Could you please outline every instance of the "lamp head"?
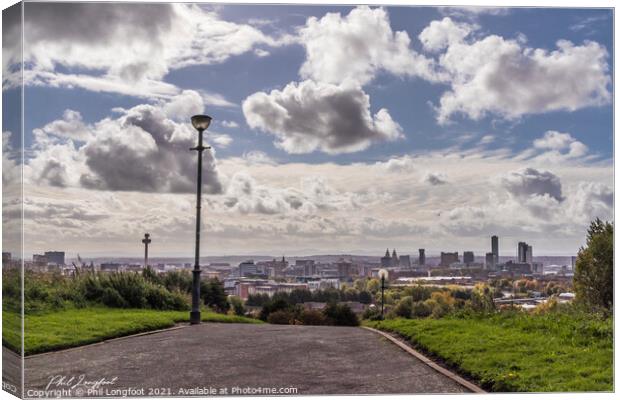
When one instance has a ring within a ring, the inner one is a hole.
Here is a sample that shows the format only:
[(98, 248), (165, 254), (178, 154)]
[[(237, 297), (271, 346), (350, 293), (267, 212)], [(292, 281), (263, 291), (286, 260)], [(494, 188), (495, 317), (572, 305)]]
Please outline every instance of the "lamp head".
[(210, 116), (204, 115), (195, 115), (191, 117), (191, 122), (194, 128), (200, 131), (206, 130), (209, 126), (212, 119)]
[(387, 280), (389, 273), (386, 269), (381, 269), (378, 271), (378, 275), (380, 279), (382, 279)]

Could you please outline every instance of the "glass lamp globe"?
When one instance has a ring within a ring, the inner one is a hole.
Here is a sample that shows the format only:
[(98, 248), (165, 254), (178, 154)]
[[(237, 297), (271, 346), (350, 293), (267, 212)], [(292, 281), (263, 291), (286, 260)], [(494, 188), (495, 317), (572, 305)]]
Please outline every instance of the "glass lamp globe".
[(191, 117), (191, 122), (194, 128), (198, 130), (206, 130), (209, 126), (212, 119), (210, 116), (204, 115), (195, 115)]
[(389, 272), (385, 269), (380, 269), (378, 272), (378, 276), (380, 279), (384, 279), (387, 280)]

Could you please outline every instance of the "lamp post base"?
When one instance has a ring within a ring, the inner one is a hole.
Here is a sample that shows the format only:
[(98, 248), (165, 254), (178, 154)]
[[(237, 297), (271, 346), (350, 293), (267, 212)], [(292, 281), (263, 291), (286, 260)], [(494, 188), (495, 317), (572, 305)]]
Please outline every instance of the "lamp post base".
[(191, 311), (190, 314), (190, 323), (191, 325), (200, 324), (201, 322), (201, 312), (199, 311)]

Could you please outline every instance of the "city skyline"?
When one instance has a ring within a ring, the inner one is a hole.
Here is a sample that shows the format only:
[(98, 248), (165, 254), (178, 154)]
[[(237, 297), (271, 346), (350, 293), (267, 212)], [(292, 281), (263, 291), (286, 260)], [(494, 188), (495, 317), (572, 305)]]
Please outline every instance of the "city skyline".
[[(474, 251), (479, 258), (490, 252), (490, 234), (500, 236), (499, 256), (514, 255), (519, 241), (532, 244), (535, 255), (576, 255), (591, 219), (613, 220), (612, 10), (593, 9), (373, 7), (152, 4), (25, 4), (25, 133), (25, 255), (56, 249), (87, 257), (113, 255), (140, 257), (143, 233), (151, 232), (150, 257), (191, 257), (193, 250), (195, 158), (189, 150), (196, 138), (188, 117), (205, 112), (214, 118), (205, 135), (214, 152), (205, 155), (202, 255), (285, 254), (342, 254), (381, 255), (386, 247), (401, 249), (415, 257), (418, 248), (425, 248), (429, 257), (444, 251)], [(3, 183), (8, 190), (18, 183), (19, 124), (6, 107), (3, 114)], [(21, 87), (5, 61), (3, 89), (5, 107), (18, 96)], [(10, 229), (20, 207), (4, 202), (4, 226)], [(3, 24), (5, 36), (14, 33), (15, 25)], [(17, 61), (9, 47), (5, 59)], [(5, 239), (5, 251), (11, 251), (10, 237)], [(68, 31), (69, 20), (81, 23)], [(109, 20), (99, 18), (104, 7)], [(540, 24), (551, 17), (556, 24)]]

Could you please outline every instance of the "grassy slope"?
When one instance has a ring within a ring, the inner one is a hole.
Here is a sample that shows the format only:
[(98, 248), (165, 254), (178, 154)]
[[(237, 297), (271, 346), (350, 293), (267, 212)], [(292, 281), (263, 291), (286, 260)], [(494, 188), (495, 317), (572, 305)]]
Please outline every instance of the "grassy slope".
[[(79, 309), (72, 309), (55, 312), (26, 315), (25, 351), (26, 355), (78, 346), (117, 337), (171, 327), (179, 322), (187, 322), (189, 318), (189, 312), (183, 311), (161, 311), (145, 309), (119, 309), (98, 307)], [(19, 314), (3, 311), (3, 344), (15, 350), (19, 349), (19, 330), (12, 329), (16, 322), (19, 328)], [(261, 323), (258, 320), (203, 311), (201, 320), (209, 322)]]
[(525, 391), (529, 392), (570, 391), (613, 391), (613, 322), (609, 319), (601, 322), (585, 316), (555, 315), (533, 316), (508, 314), (484, 318), (480, 317), (431, 319), (399, 319), (365, 323), (369, 326), (400, 334), (422, 350), (438, 357), (451, 366), (480, 383), (485, 389), (493, 391)]

